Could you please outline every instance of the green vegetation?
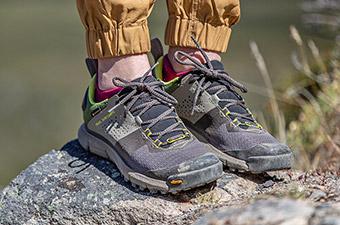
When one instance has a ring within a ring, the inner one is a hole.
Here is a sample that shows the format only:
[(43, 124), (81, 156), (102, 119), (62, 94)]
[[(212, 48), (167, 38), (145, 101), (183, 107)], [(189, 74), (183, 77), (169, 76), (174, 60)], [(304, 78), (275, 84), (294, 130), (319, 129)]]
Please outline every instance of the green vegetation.
[[(298, 151), (299, 160), (297, 162), (299, 167), (303, 169), (317, 169), (315, 168), (332, 169), (339, 172), (340, 166), (339, 160), (340, 154), (340, 77), (339, 62), (337, 57), (340, 45), (335, 48), (333, 56), (330, 60), (330, 65), (326, 65), (316, 52), (315, 45), (310, 45), (312, 52), (313, 50), (317, 67), (313, 69), (320, 72), (311, 76), (304, 82), (305, 86), (293, 86), (290, 90), (289, 94), (294, 96), (295, 102), (300, 104), (301, 110), (297, 119), (289, 124), (288, 133), (288, 142), (295, 147)], [(312, 90), (314, 86), (314, 93), (308, 90)], [(312, 76), (316, 79), (311, 79)]]
[(340, 73), (339, 61), (340, 49), (339, 43), (335, 43), (335, 47), (330, 57), (326, 61), (321, 56), (319, 50), (312, 40), (308, 41), (308, 52), (303, 40), (295, 27), (291, 27), (291, 37), (296, 42), (299, 54), (293, 56), (293, 61), (298, 72), (296, 79), (292, 77), (292, 82), (278, 94), (274, 92), (265, 62), (255, 43), (251, 43), (251, 48), (256, 61), (267, 87), (268, 95), (272, 97), (268, 104), (269, 110), (265, 115), (269, 120), (269, 124), (264, 121), (263, 122), (268, 129), (283, 141), (287, 142), (295, 151), (296, 157), (296, 167), (303, 170), (318, 169), (330, 169), (334, 171), (339, 171), (340, 167), (339, 159), (340, 155)]

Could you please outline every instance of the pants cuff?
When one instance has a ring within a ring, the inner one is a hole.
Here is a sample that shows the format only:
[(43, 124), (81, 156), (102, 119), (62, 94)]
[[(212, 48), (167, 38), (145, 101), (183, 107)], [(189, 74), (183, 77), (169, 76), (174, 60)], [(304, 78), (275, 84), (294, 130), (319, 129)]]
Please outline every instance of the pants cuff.
[(89, 29), (86, 31), (86, 35), (87, 49), (89, 57), (94, 59), (103, 58), (108, 58), (112, 57), (144, 53), (149, 52), (151, 47), (149, 31), (147, 22), (138, 25), (123, 27), (125, 26), (113, 27), (107, 30)]
[(210, 51), (223, 52), (227, 50), (228, 45), (231, 34), (231, 28), (225, 25), (218, 26), (214, 26), (208, 23), (206, 23), (196, 20), (182, 19), (174, 18), (170, 18), (168, 21), (165, 38), (165, 43), (170, 46), (175, 47), (196, 47), (191, 38), (193, 35), (198, 41), (202, 47), (202, 48)]

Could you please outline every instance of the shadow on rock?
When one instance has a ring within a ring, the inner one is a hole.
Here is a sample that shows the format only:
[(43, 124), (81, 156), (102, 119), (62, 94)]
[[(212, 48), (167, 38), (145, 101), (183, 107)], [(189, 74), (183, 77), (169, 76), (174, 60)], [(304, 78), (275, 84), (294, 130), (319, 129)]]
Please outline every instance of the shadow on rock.
[(60, 150), (66, 152), (75, 159), (68, 162), (68, 166), (73, 169), (75, 174), (80, 174), (85, 172), (88, 168), (92, 166), (109, 177), (118, 184), (136, 193), (141, 194), (146, 196), (150, 196), (163, 198), (167, 200), (178, 202), (187, 202), (196, 197), (203, 194), (210, 192), (216, 185), (216, 181), (203, 187), (196, 188), (181, 194), (174, 195), (170, 194), (163, 195), (159, 193), (151, 193), (148, 191), (142, 191), (138, 189), (133, 187), (130, 182), (126, 182), (116, 166), (111, 162), (107, 160), (97, 156), (88, 151), (84, 150), (79, 144), (78, 140), (73, 140), (66, 144)]
[[(72, 158), (72, 160), (68, 162), (68, 165), (75, 174), (81, 174), (87, 171), (91, 167), (95, 168), (110, 178), (118, 184), (124, 187), (137, 194), (140, 194), (146, 196), (151, 196), (165, 199), (165, 200), (177, 202), (189, 202), (198, 197), (203, 195), (208, 194), (217, 186), (223, 186), (227, 185), (231, 181), (237, 179), (239, 177), (257, 184), (262, 184), (272, 180), (277, 181), (271, 176), (266, 173), (259, 174), (241, 173), (233, 173), (226, 171), (224, 176), (218, 183), (216, 182), (175, 195), (170, 194), (162, 195), (158, 193), (151, 193), (147, 191), (142, 191), (133, 187), (130, 182), (126, 182), (119, 172), (116, 166), (111, 162), (107, 160), (97, 156), (87, 151), (82, 148), (77, 140), (73, 140), (68, 143), (62, 147), (61, 151), (67, 152)], [(72, 189), (77, 187), (68, 187)]]
[(131, 183), (124, 181), (123, 177), (118, 170), (118, 169), (114, 164), (107, 160), (95, 155), (90, 152), (83, 149), (79, 144), (78, 140), (73, 140), (63, 146), (60, 150), (67, 152), (71, 156), (75, 158), (75, 159), (69, 162), (68, 165), (70, 168), (74, 169), (75, 173), (78, 174), (85, 172), (88, 168), (92, 166), (106, 175), (119, 184), (137, 193), (141, 194), (146, 193), (144, 194), (150, 195), (149, 193), (137, 190), (133, 187), (132, 187)]

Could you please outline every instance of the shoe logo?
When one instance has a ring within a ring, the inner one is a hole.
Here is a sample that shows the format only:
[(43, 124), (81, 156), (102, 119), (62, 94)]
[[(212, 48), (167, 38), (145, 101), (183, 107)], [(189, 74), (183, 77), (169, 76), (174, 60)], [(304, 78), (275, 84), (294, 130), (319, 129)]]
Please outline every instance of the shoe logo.
[(108, 119), (115, 113), (113, 112), (111, 112), (109, 113), (95, 123), (96, 126), (99, 126)]
[(126, 115), (125, 109), (123, 105), (117, 105), (117, 106), (112, 108), (108, 110), (106, 115), (105, 115), (96, 122), (95, 125), (98, 126), (102, 125), (104, 122), (109, 120), (109, 125), (107, 128), (107, 130), (110, 126), (110, 130), (113, 126), (115, 128), (119, 128), (123, 123), (125, 119)]

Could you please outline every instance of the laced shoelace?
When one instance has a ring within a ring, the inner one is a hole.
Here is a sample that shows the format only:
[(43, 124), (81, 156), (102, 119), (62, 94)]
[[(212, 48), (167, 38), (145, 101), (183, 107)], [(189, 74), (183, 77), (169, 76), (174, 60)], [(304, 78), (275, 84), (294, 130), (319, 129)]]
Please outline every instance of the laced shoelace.
[[(237, 118), (241, 118), (245, 120), (250, 122), (257, 123), (253, 116), (247, 108), (243, 99), (234, 89), (234, 87), (238, 89), (243, 93), (246, 93), (247, 91), (246, 87), (242, 84), (230, 77), (228, 73), (223, 70), (218, 70), (214, 69), (212, 64), (207, 54), (201, 47), (194, 37), (191, 37), (196, 46), (203, 56), (207, 63), (205, 65), (198, 60), (186, 53), (182, 51), (177, 51), (175, 54), (175, 60), (180, 64), (194, 67), (194, 71), (198, 71), (198, 73), (192, 73), (192, 79), (198, 82), (196, 91), (194, 97), (192, 109), (191, 114), (193, 115), (197, 106), (198, 99), (201, 94), (205, 91), (216, 94), (217, 95), (225, 91), (231, 91), (236, 95), (239, 100), (233, 99), (219, 99), (219, 101), (226, 103), (223, 109), (228, 109), (228, 115)], [(243, 113), (233, 112), (229, 111), (229, 108), (233, 106), (241, 106), (248, 113)], [(183, 56), (190, 61), (187, 62), (179, 58)], [(213, 85), (213, 81), (218, 81), (219, 85)]]
[[(182, 135), (177, 135), (170, 138), (174, 142), (183, 138), (187, 133), (184, 128), (182, 123), (178, 121), (177, 117), (175, 115), (175, 109), (173, 105), (177, 104), (177, 100), (161, 88), (165, 85), (161, 82), (156, 80), (149, 82), (145, 82), (149, 75), (156, 65), (153, 67), (143, 75), (139, 81), (127, 81), (123, 79), (117, 77), (113, 79), (113, 83), (118, 87), (126, 88), (130, 88), (131, 90), (127, 95), (122, 98), (121, 104), (126, 104), (126, 108), (135, 116), (140, 117), (146, 112), (153, 107), (157, 105), (164, 104), (169, 106), (169, 109), (165, 111), (155, 118), (149, 120), (141, 121), (140, 126), (146, 126), (145, 131), (150, 138), (152, 138), (157, 146), (172, 143), (169, 139), (168, 141), (164, 143), (159, 140), (165, 135), (181, 131)], [(169, 119), (174, 119), (177, 121), (172, 124), (162, 131), (158, 132), (151, 132), (152, 127), (161, 121), (167, 120)], [(134, 105), (138, 100), (143, 99), (149, 99), (149, 101)]]

